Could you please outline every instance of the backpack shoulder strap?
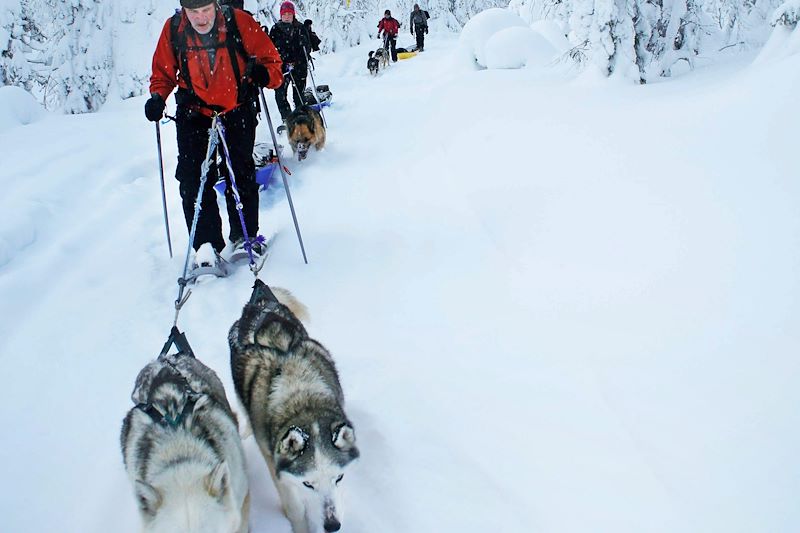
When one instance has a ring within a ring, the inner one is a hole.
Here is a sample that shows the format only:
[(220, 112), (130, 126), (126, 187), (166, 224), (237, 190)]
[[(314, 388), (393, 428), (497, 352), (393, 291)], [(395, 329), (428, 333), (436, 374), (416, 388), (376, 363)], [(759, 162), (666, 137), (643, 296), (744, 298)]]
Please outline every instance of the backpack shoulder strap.
[(235, 48), (235, 51), (245, 58), (249, 57), (243, 45), (243, 40), (236, 21), (234, 10), (231, 6), (226, 5), (221, 7), (226, 24), (229, 42), (232, 41)]
[(180, 31), (181, 22), (182, 18), (180, 10), (176, 10), (176, 13), (172, 17), (170, 23), (170, 34), (173, 51), (175, 56), (179, 62), (179, 70), (181, 78), (185, 81), (187, 88), (190, 93), (194, 93), (189, 73), (188, 58), (186, 53), (187, 45), (185, 31)]
[(244, 59), (247, 65), (247, 70), (246, 75), (249, 76), (249, 71), (252, 67), (253, 62), (247, 53), (243, 43), (242, 37), (237, 25), (235, 15), (234, 9), (228, 5), (221, 6), (226, 25), (226, 43), (233, 71), (237, 86), (238, 101), (242, 103), (246, 96), (247, 91), (242, 88), (243, 81), (237, 57), (238, 54)]

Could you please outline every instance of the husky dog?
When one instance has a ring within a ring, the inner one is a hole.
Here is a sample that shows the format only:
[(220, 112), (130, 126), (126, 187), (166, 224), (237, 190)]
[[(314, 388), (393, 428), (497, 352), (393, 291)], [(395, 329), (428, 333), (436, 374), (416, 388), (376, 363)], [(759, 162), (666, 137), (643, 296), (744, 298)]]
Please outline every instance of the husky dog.
[(254, 436), (267, 463), (294, 533), (334, 532), (340, 530), (342, 517), (340, 487), (347, 466), (359, 456), (353, 428), (343, 409), (343, 395), (334, 363), (328, 351), (320, 344), (309, 337), (298, 317), (299, 303), (287, 292), (281, 293), (283, 305), (263, 282), (256, 280), (253, 292), (239, 319), (230, 329), (231, 364), (235, 389), (249, 416)]
[(246, 533), (249, 529), (249, 487), (245, 467), (245, 461), (236, 419), (227, 400), (222, 383), (214, 372), (196, 359), (189, 350), (170, 355), (162, 354), (139, 373), (132, 396), (135, 407), (129, 411), (123, 422), (121, 437), (123, 458), (139, 507), (143, 533)]
[(289, 143), (300, 161), (306, 157), (311, 144), (318, 150), (321, 150), (324, 146), (326, 138), (326, 130), (319, 112), (309, 106), (304, 106), (294, 110), (286, 119)]
[(389, 58), (390, 60), (388, 49), (382, 47), (374, 50), (374, 56), (378, 61), (378, 66), (386, 69), (389, 65)]
[(378, 58), (374, 57), (375, 53), (374, 51), (370, 51), (367, 63), (367, 67), (369, 71), (373, 76), (378, 74), (379, 68), (380, 66)]

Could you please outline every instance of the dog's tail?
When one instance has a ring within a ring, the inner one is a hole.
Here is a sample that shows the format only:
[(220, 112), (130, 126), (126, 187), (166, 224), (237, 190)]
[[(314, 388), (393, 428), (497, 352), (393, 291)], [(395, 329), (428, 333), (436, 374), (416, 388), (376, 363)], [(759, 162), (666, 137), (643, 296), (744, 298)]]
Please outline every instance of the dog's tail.
[(308, 324), (310, 317), (307, 307), (301, 302), (287, 289), (279, 287), (272, 287), (271, 290), (281, 304), (285, 305), (303, 324)]
[(370, 51), (369, 54), (369, 58), (372, 58), (375, 52), (374, 51)]

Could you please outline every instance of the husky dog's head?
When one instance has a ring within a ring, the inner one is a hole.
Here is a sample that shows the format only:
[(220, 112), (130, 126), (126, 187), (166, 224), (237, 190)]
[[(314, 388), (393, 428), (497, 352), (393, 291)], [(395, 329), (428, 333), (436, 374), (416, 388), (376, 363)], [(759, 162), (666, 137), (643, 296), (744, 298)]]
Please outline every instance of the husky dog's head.
[(229, 487), (230, 473), (225, 461), (212, 467), (187, 460), (187, 462), (178, 465), (153, 478), (150, 483), (135, 481), (135, 492), (142, 520), (142, 533), (234, 533), (240, 531), (243, 518), (242, 510), (234, 503)]
[(326, 417), (320, 420), (299, 426), (291, 426), (286, 430), (275, 451), (274, 456), (277, 473), (282, 482), (290, 487), (303, 502), (310, 522), (322, 525), (326, 532), (334, 532), (340, 529), (343, 516), (341, 501), (341, 491), (346, 468), (360, 454), (355, 444), (355, 433), (348, 420), (337, 420)]

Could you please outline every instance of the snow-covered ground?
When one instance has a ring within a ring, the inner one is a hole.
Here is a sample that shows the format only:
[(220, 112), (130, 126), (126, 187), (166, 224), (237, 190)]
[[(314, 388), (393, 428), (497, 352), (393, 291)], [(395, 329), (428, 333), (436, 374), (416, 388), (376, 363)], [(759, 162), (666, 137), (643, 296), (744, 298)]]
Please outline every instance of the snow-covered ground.
[[(800, 386), (800, 191), (796, 153), (800, 56), (750, 66), (745, 59), (648, 86), (572, 81), (537, 70), (474, 70), (465, 67), (454, 37), (431, 34), (423, 55), (398, 63), (375, 80), (366, 75), (366, 46), (319, 59), (316, 79), (334, 90), (326, 149), (291, 167), (293, 192), (310, 263), (303, 265), (285, 201), (265, 197), (261, 226), (285, 229), (261, 279), (291, 289), (311, 310), (310, 333), (330, 349), (337, 360), (363, 457), (349, 476), (344, 532), (790, 532), (800, 530)], [(0, 171), (0, 363), (4, 380), (0, 395), (0, 532), (134, 532), (139, 521), (119, 451), (118, 432), (138, 370), (158, 353), (169, 331), (186, 238), (176, 183), (174, 125), (162, 126), (170, 218), (176, 258), (169, 260), (164, 237), (153, 126), (143, 118), (143, 98), (107, 105), (101, 114), (45, 117), (26, 125), (8, 108), (24, 105), (1, 92), (3, 167)], [(250, 292), (252, 274), (243, 268), (232, 277), (203, 284), (194, 291), (178, 320), (199, 357), (218, 372), (233, 399), (226, 334)], [(253, 439), (246, 443), (253, 491), (252, 533), (290, 531)]]

